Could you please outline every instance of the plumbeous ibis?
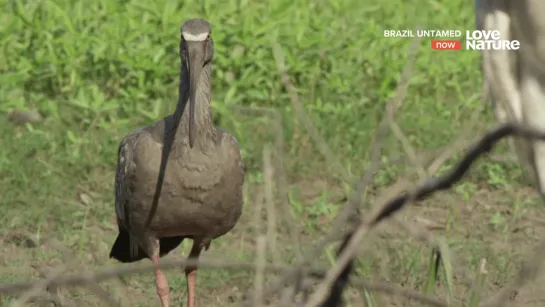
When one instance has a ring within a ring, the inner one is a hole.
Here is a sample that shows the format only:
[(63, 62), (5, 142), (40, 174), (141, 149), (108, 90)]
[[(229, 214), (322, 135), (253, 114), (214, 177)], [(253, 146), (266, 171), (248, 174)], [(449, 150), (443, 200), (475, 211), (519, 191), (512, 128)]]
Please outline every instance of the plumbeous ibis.
[[(186, 238), (194, 240), (188, 258), (198, 258), (202, 249), (207, 250), (212, 239), (218, 238), (233, 229), (242, 213), (244, 172), (238, 142), (231, 134), (215, 127), (212, 120), (210, 107), (211, 93), (212, 62), (214, 50), (210, 23), (201, 19), (192, 19), (184, 23), (181, 29), (180, 58), (181, 68), (178, 105), (175, 112), (152, 125), (133, 132), (122, 139), (118, 151), (118, 160), (115, 183), (115, 206), (119, 233), (110, 253), (110, 258), (126, 263), (148, 258), (154, 263), (174, 249)], [(161, 270), (155, 268), (156, 289), (163, 307), (169, 306), (169, 289), (167, 280)], [(188, 306), (194, 307), (196, 274), (197, 267), (186, 267)], [(158, 179), (161, 172), (163, 177), (162, 186)]]

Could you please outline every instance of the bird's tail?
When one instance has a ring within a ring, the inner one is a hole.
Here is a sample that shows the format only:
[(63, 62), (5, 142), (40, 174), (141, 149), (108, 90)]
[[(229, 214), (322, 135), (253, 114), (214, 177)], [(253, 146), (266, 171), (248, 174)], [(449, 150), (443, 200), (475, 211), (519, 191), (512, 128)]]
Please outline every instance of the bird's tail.
[(138, 261), (148, 257), (142, 249), (138, 247), (137, 253), (131, 253), (131, 245), (130, 234), (126, 231), (120, 228), (119, 233), (111, 249), (109, 257), (119, 261), (123, 263), (130, 263)]
[[(114, 259), (123, 263), (130, 263), (135, 262), (141, 260), (145, 258), (149, 258), (145, 251), (142, 248), (138, 247), (138, 252), (131, 255), (131, 251), (130, 234), (126, 231), (122, 229), (119, 229), (119, 233), (111, 249), (109, 257)], [(160, 256), (162, 257), (166, 255), (180, 245), (184, 238), (185, 237), (170, 237), (166, 238), (160, 238)]]

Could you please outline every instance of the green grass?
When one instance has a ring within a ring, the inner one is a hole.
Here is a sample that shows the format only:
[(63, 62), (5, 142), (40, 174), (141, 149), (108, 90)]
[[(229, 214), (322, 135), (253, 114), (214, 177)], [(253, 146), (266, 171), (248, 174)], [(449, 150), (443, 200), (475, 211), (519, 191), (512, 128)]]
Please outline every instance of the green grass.
[[(290, 186), (290, 205), (307, 247), (322, 233), (341, 205), (327, 197), (345, 188), (296, 118), (273, 61), (272, 44), (275, 39), (282, 45), (291, 77), (311, 119), (348, 172), (356, 178), (367, 165), (372, 137), (388, 100), (392, 98), (406, 60), (411, 39), (382, 37), (384, 29), (413, 29), (421, 24), (425, 29), (473, 29), (473, 6), (460, 0), (443, 3), (431, 0), (378, 2), (366, 0), (270, 1), (159, 1), (3, 0), (0, 4), (0, 122), (4, 129), (0, 136), (0, 197), (2, 233), (6, 236), (14, 232), (24, 232), (40, 238), (56, 238), (75, 253), (78, 262), (91, 267), (111, 263), (106, 256), (116, 233), (113, 205), (113, 179), (118, 141), (127, 133), (152, 122), (173, 111), (177, 93), (179, 61), (178, 50), (181, 23), (187, 18), (202, 17), (211, 21), (215, 43), (213, 112), (217, 124), (233, 132), (241, 144), (248, 174), (247, 203), (244, 216), (234, 233), (214, 242), (210, 254), (228, 253), (234, 259), (253, 260), (254, 251), (251, 225), (257, 190), (261, 189), (262, 147), (274, 137), (267, 116), (246, 116), (236, 108), (241, 106), (275, 108), (283, 115), (286, 164)], [(542, 214), (533, 194), (524, 189), (521, 173), (516, 164), (483, 160), (456, 189), (427, 201), (417, 214), (450, 226), (444, 235), (457, 256), (457, 267), (473, 273), (483, 257), (487, 258), (489, 272), (483, 289), (490, 292), (509, 281), (532, 237), (511, 231), (528, 217)], [(478, 52), (431, 50), (429, 39), (422, 39), (407, 96), (396, 119), (413, 146), (420, 151), (438, 148), (452, 141), (467, 124), (471, 114), (482, 109), (478, 102), (482, 81)], [(377, 240), (373, 253), (358, 260), (358, 274), (423, 290), (427, 286), (429, 248), (394, 231), (389, 240)], [(63, 261), (59, 251), (42, 246), (31, 250), (18, 247), (5, 240), (7, 269), (0, 274), (0, 281), (22, 281), (37, 275), (30, 265), (51, 265)], [(253, 276), (243, 272), (202, 271), (199, 285), (212, 289), (204, 305), (229, 305), (228, 298), (246, 290)], [(153, 274), (125, 278), (131, 294), (145, 304), (157, 304), (152, 284)], [(2, 115), (14, 109), (38, 109), (45, 119), (35, 125), (14, 126)], [(375, 178), (374, 190), (379, 191), (413, 169), (389, 162)], [(173, 271), (169, 276), (172, 291), (180, 295), (185, 288), (183, 274)], [(454, 286), (456, 302), (470, 303), (470, 288), (460, 282)], [(404, 154), (397, 140), (389, 138), (384, 161)], [(293, 261), (294, 248), (284, 233), (278, 232), (279, 242), (284, 242), (283, 261)], [(70, 295), (90, 306), (98, 305), (97, 300), (78, 291)], [(479, 130), (493, 122), (488, 108), (480, 119)], [(446, 297), (441, 284), (434, 294)], [(471, 214), (464, 211), (468, 207), (474, 208)], [(517, 211), (514, 215), (501, 210)], [(374, 295), (362, 292), (361, 297)]]

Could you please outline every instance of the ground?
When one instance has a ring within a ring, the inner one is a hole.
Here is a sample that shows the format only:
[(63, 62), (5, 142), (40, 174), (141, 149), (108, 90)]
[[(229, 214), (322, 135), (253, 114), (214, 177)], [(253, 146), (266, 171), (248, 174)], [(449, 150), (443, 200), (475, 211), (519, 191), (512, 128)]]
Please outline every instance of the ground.
[[(305, 251), (327, 231), (336, 214), (343, 207), (351, 186), (369, 164), (371, 142), (388, 100), (393, 97), (406, 61), (411, 38), (385, 38), (382, 31), (396, 29), (473, 29), (473, 7), (461, 0), (445, 3), (429, 0), (376, 2), (367, 0), (293, 1), (277, 0), (262, 4), (244, 1), (173, 1), (104, 0), (92, 2), (73, 0), (39, 1), (0, 1), (0, 72), (0, 124), (3, 128), (0, 138), (0, 193), (2, 245), (0, 283), (34, 280), (64, 263), (72, 273), (116, 263), (107, 256), (116, 234), (113, 198), (113, 183), (117, 146), (122, 136), (173, 111), (177, 95), (179, 27), (186, 18), (203, 17), (211, 21), (215, 43), (213, 113), (217, 124), (233, 132), (241, 145), (247, 172), (245, 190), (246, 200), (243, 216), (233, 231), (213, 242), (206, 258), (255, 262), (257, 232), (264, 232), (268, 213), (262, 202), (264, 183), (262, 150), (282, 137), (289, 204), (281, 201), (276, 188), (277, 229), (269, 262), (293, 263), (298, 250)], [(452, 253), (453, 281), (451, 285), (455, 306), (469, 306), (481, 260), (486, 259), (483, 297), (488, 297), (512, 282), (523, 260), (538, 243), (545, 228), (544, 206), (502, 143), (490, 154), (481, 158), (462, 181), (453, 188), (403, 210), (398, 217), (432, 229), (434, 234), (445, 239)], [(467, 140), (474, 140), (494, 123), (489, 106), (480, 101), (481, 83), (479, 54), (471, 51), (432, 51), (429, 37), (421, 40), (408, 92), (395, 118), (418, 157), (455, 141), (458, 135), (470, 126)], [(372, 249), (363, 250), (356, 266), (356, 278), (397, 285), (446, 298), (449, 286), (442, 271), (437, 282), (429, 282), (430, 247), (412, 238), (392, 222), (387, 222), (373, 235)], [(243, 270), (200, 270), (198, 284), (199, 306), (238, 306), (253, 286), (254, 273)], [(385, 166), (376, 173), (366, 196), (363, 214), (389, 197), (383, 193), (401, 180), (417, 183), (417, 172), (397, 138), (389, 136), (381, 159)], [(326, 158), (297, 115), (279, 77), (272, 51), (273, 41), (280, 43), (286, 56), (287, 70), (309, 117), (341, 166), (337, 168)], [(101, 283), (101, 287), (129, 306), (158, 305), (151, 273), (127, 276)], [(353, 286), (346, 296), (354, 307), (375, 300), (374, 306), (421, 306), (417, 303)], [(62, 287), (56, 295), (68, 306), (104, 306), (89, 289)], [(181, 270), (167, 271), (174, 305), (185, 305), (185, 278)], [(542, 306), (534, 283), (510, 297), (521, 306)], [(7, 114), (14, 110), (37, 110), (43, 119), (23, 126)], [(267, 113), (248, 115), (247, 108), (267, 108), (279, 111), (283, 131), (278, 131)], [(335, 244), (321, 254), (315, 266), (327, 269), (334, 261)], [(444, 173), (460, 156), (461, 148), (438, 170)], [(167, 258), (184, 258), (189, 248), (187, 243)], [(13, 300), (12, 296), (1, 296), (2, 307)], [(50, 306), (37, 300), (35, 306)], [(273, 162), (280, 161), (276, 150)]]

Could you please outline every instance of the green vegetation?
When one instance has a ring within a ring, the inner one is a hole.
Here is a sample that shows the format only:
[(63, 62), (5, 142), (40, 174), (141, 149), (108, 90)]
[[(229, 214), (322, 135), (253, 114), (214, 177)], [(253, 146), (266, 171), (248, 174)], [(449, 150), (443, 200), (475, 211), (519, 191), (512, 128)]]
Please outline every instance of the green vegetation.
[[(295, 115), (275, 64), (271, 46), (274, 39), (282, 45), (291, 78), (308, 114), (353, 180), (365, 169), (374, 132), (397, 85), (406, 60), (411, 38), (383, 38), (384, 29), (413, 29), (420, 25), (427, 29), (473, 29), (473, 6), (462, 0), (443, 2), (433, 0), (403, 1), (335, 0), (267, 1), (83, 0), (2, 0), (0, 18), (0, 144), (0, 200), (3, 243), (1, 282), (22, 281), (37, 277), (40, 268), (65, 262), (64, 254), (48, 242), (55, 238), (72, 251), (76, 263), (89, 268), (112, 264), (107, 255), (116, 233), (113, 203), (113, 183), (118, 141), (128, 132), (153, 122), (175, 109), (178, 82), (180, 26), (185, 19), (201, 17), (211, 21), (215, 43), (213, 111), (217, 124), (235, 133), (242, 147), (248, 173), (247, 204), (244, 216), (234, 232), (214, 242), (207, 255), (253, 261), (255, 253), (252, 221), (263, 179), (262, 152), (264, 144), (275, 141), (273, 127), (267, 116), (245, 116), (239, 107), (271, 107), (282, 113), (290, 205), (304, 249), (321, 236), (343, 203), (337, 200), (353, 182), (343, 182), (329, 165)], [(436, 232), (446, 239), (455, 256), (453, 293), (455, 301), (466, 306), (477, 301), (466, 281), (474, 278), (482, 258), (486, 258), (488, 275), (482, 281), (486, 296), (508, 283), (527, 250), (533, 245), (540, 226), (533, 221), (543, 216), (534, 194), (524, 183), (517, 164), (484, 159), (479, 162), (467, 179), (450, 192), (443, 193), (406, 212), (446, 226), (447, 230)], [(439, 148), (451, 142), (468, 125), (472, 114), (483, 110), (479, 100), (482, 81), (478, 53), (467, 51), (432, 51), (429, 38), (422, 40), (406, 98), (395, 119), (417, 152)], [(445, 279), (441, 274), (435, 290), (428, 273), (430, 248), (391, 228), (373, 242), (376, 247), (358, 260), (357, 272), (360, 276), (400, 284), (446, 298)], [(238, 306), (242, 294), (252, 284), (250, 272), (201, 270), (197, 290), (201, 306)], [(396, 157), (405, 155), (399, 141), (390, 136), (383, 158), (386, 165), (376, 176), (368, 201), (402, 177), (416, 178), (411, 164), (395, 163)], [(134, 304), (157, 305), (152, 273), (123, 278)], [(37, 109), (44, 117), (40, 123), (22, 126), (13, 125), (6, 116), (13, 109)], [(285, 262), (294, 261), (294, 250), (299, 248), (284, 231), (277, 232), (278, 253)], [(174, 303), (184, 302), (185, 278), (180, 270), (168, 272)], [(353, 289), (348, 296), (355, 307), (363, 300), (385, 303), (392, 300), (385, 295)], [(101, 306), (96, 297), (80, 288), (65, 295), (83, 306)], [(470, 136), (494, 122), (487, 107)], [(324, 266), (335, 257), (333, 246), (321, 257)], [(31, 249), (20, 243), (33, 239), (39, 246)], [(176, 251), (173, 256), (186, 255), (187, 249)], [(444, 170), (456, 160), (452, 159), (440, 170)], [(494, 153), (505, 153), (505, 145)], [(119, 289), (108, 291), (123, 296)], [(4, 296), (2, 304), (12, 299)]]

